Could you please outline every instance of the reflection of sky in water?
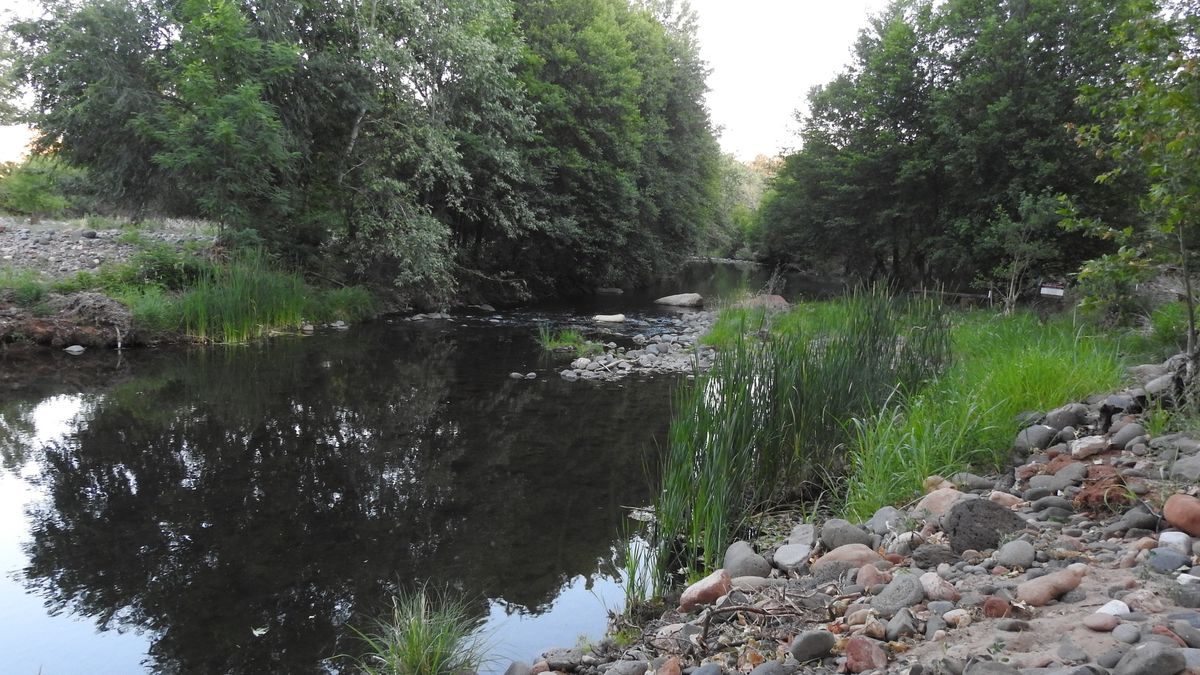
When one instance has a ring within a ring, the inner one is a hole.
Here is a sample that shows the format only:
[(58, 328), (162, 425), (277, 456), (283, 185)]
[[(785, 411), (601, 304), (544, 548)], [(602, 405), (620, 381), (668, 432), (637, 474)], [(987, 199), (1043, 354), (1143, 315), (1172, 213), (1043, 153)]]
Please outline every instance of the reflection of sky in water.
[(507, 607), (502, 601), (489, 601), (489, 615), (483, 630), (490, 644), (496, 645), (490, 662), (481, 669), (481, 673), (503, 673), (512, 660), (532, 661), (534, 657), (550, 648), (575, 646), (581, 636), (597, 641), (606, 629), (608, 610), (620, 611), (623, 604), (623, 591), (618, 582), (608, 577), (596, 575), (588, 589), (588, 579), (581, 575), (574, 578), (565, 586), (547, 611), (538, 615), (506, 612)]
[[(22, 569), (29, 563), (23, 547), (28, 541), (30, 524), (25, 510), (39, 501), (37, 462), (28, 461), (14, 473), (0, 471), (0, 652), (3, 656), (3, 673), (17, 675), (122, 674), (142, 672), (150, 640), (136, 631), (98, 630), (93, 619), (64, 612), (52, 617), (41, 597), (24, 587)], [(580, 574), (565, 584), (551, 605), (538, 615), (495, 598), (489, 601), (489, 614), (482, 629), (493, 649), (482, 673), (502, 673), (513, 660), (531, 661), (548, 648), (575, 646), (582, 635), (593, 641), (603, 635), (609, 610), (620, 611), (624, 595), (620, 581), (596, 572), (590, 579)], [(47, 443), (67, 441), (73, 433), (78, 416), (91, 405), (85, 396), (59, 396), (43, 400), (31, 411), (32, 433), (20, 439), (35, 453)]]
[[(135, 633), (100, 632), (92, 619), (65, 615), (51, 616), (40, 597), (27, 591), (21, 582), (21, 570), (28, 562), (22, 546), (28, 539), (29, 524), (25, 515), (26, 507), (39, 498), (37, 491), (25, 478), (31, 478), (36, 466), (31, 462), (22, 467), (22, 476), (0, 471), (0, 652), (3, 656), (3, 671), (14, 675), (123, 674), (140, 672), (149, 642)], [(32, 411), (33, 433), (27, 440), (35, 451), (45, 443), (62, 440), (71, 433), (73, 421), (85, 405), (81, 396), (57, 396), (43, 401)]]

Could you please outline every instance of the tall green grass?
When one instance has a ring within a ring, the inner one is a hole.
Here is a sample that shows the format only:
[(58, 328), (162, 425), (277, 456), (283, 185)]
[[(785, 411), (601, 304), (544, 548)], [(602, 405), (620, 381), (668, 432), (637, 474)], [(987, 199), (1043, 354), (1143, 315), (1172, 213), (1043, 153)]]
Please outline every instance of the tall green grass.
[(1122, 373), (1118, 338), (1097, 333), (1067, 316), (1043, 321), (1028, 313), (1001, 318), (981, 312), (960, 316), (953, 329), (954, 364), (940, 378), (921, 390), (894, 399), (881, 412), (856, 418), (851, 449), (852, 467), (847, 476), (845, 511), (855, 517), (869, 517), (877, 508), (919, 496), (923, 479), (932, 474), (949, 475), (968, 468), (993, 468), (1006, 460), (1018, 427), (1017, 414), (1026, 411), (1044, 411), (1118, 386)]
[(488, 644), (479, 632), (482, 619), (472, 614), (467, 603), (445, 594), (423, 587), (413, 592), (393, 597), (390, 614), (376, 620), (370, 632), (355, 631), (365, 644), (368, 653), (355, 660), (361, 671), (370, 675), (458, 675), (476, 672), (483, 663)]
[[(744, 335), (756, 325), (745, 326), (717, 357), (711, 370), (680, 390), (660, 472), (661, 488), (655, 499), (655, 557), (661, 583), (678, 562), (697, 565), (688, 574), (696, 577), (719, 566), (726, 547), (749, 526), (752, 515), (774, 501), (816, 496), (834, 487), (843, 469), (848, 430), (844, 422), (854, 416), (875, 413), (899, 391), (909, 391), (938, 373), (949, 357), (949, 331), (939, 307), (925, 300), (897, 301), (876, 290), (858, 294), (811, 309), (796, 309), (785, 330), (772, 332), (763, 339)], [(758, 318), (747, 314), (742, 321)]]

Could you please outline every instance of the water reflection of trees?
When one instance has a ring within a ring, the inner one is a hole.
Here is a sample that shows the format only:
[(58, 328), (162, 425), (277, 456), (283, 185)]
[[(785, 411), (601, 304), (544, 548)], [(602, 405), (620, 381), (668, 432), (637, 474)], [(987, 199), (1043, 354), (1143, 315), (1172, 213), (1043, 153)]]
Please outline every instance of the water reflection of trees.
[(607, 388), (551, 381), (508, 381), (508, 365), (532, 358), (524, 333), (393, 331), (380, 327), (354, 338), (302, 340), (257, 348), (168, 355), (100, 398), (70, 441), (45, 449), (39, 478), (49, 498), (34, 511), (27, 581), (59, 608), (94, 616), (105, 628), (139, 627), (153, 632), (151, 656), (155, 670), (187, 672), (304, 672), (320, 669), (320, 659), (338, 652), (337, 637), (346, 621), (373, 608), (387, 582), (430, 578), (459, 586), (485, 610), (487, 596), (534, 609), (548, 605), (569, 577), (593, 573), (618, 534), (619, 505), (645, 500), (640, 453), (666, 417), (666, 382)]

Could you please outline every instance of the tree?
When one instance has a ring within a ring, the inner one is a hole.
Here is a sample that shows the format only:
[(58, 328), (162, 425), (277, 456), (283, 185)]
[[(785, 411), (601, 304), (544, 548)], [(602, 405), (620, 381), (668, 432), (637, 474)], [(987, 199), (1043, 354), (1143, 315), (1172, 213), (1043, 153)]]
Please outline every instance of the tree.
[(1193, 363), (1197, 355), (1195, 304), (1191, 276), (1193, 250), (1200, 233), (1200, 76), (1200, 4), (1193, 0), (1138, 1), (1135, 14), (1116, 31), (1113, 44), (1132, 53), (1119, 69), (1120, 78), (1089, 90), (1088, 97), (1102, 118), (1100, 122), (1081, 126), (1078, 133), (1083, 145), (1099, 148), (1120, 164), (1112, 170), (1099, 174), (1096, 183), (1117, 187), (1128, 175), (1144, 176), (1145, 188), (1139, 203), (1149, 218), (1144, 227), (1137, 228), (1096, 218), (1077, 218), (1076, 223), (1125, 245), (1125, 259), (1135, 261), (1143, 256), (1165, 256), (1180, 268), (1184, 282), (1188, 319), (1187, 352)]

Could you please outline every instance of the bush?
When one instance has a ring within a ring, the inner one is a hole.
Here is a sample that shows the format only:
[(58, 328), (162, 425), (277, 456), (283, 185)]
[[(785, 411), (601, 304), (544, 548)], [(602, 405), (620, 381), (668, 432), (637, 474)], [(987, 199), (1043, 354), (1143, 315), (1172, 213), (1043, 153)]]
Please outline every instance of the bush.
[(1170, 352), (1166, 356), (1183, 351), (1186, 347), (1188, 326), (1187, 307), (1183, 302), (1171, 302), (1155, 308), (1149, 315), (1150, 339), (1153, 346), (1163, 351)]
[(40, 217), (55, 216), (65, 211), (70, 205), (70, 201), (64, 192), (63, 185), (71, 179), (73, 174), (81, 174), (82, 172), (52, 158), (34, 157), (22, 164), (8, 163), (0, 166), (0, 208), (15, 213), (28, 216), (35, 221)]

